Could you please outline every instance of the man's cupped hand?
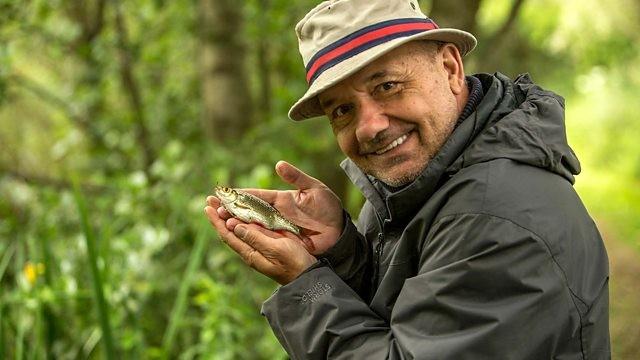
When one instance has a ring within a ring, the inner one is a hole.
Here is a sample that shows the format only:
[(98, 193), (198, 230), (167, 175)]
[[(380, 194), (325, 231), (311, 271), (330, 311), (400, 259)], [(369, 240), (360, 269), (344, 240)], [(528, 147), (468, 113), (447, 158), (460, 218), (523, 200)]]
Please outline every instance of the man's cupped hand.
[(286, 162), (281, 161), (276, 164), (276, 172), (286, 182), (296, 187), (296, 190), (241, 189), (244, 191), (259, 197), (271, 204), (286, 218), (304, 229), (299, 237), (287, 231), (275, 232), (256, 224), (247, 224), (231, 216), (221, 205), (219, 199), (213, 196), (207, 197), (206, 215), (219, 234), (222, 240), (244, 260), (248, 265), (283, 285), (292, 281), (317, 261), (314, 255), (320, 255), (333, 246), (340, 235), (344, 226), (343, 221), (342, 207), (339, 199), (326, 185)]

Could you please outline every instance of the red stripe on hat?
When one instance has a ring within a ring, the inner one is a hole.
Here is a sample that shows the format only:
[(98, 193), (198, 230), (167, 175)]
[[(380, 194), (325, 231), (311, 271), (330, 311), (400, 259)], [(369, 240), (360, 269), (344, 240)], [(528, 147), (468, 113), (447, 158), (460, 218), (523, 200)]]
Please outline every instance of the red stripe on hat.
[(316, 71), (325, 64), (335, 58), (341, 55), (367, 43), (383, 37), (403, 32), (419, 30), (423, 30), (425, 31), (439, 28), (434, 22), (429, 23), (419, 22), (417, 23), (412, 23), (393, 25), (368, 32), (342, 45), (318, 58), (314, 63), (307, 73), (307, 81), (308, 83)]

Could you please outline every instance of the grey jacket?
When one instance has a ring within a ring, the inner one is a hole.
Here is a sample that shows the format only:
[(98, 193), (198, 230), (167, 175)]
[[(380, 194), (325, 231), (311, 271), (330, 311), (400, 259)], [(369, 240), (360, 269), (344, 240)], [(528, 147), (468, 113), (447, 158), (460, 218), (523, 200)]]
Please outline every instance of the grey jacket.
[(400, 191), (382, 196), (374, 184), (350, 160), (342, 164), (346, 172), (367, 198), (356, 227), (349, 220), (338, 243), (323, 256), (323, 261), (292, 282), (279, 288), (264, 304), (262, 311), (280, 342), (293, 359), (603, 359), (610, 358), (608, 319), (608, 259), (598, 231), (573, 188), (574, 176), (580, 172), (579, 162), (566, 142), (563, 98), (533, 84), (528, 76), (520, 76), (515, 82), (500, 74), (479, 74), (485, 95), (475, 112), (460, 124), (418, 179)]

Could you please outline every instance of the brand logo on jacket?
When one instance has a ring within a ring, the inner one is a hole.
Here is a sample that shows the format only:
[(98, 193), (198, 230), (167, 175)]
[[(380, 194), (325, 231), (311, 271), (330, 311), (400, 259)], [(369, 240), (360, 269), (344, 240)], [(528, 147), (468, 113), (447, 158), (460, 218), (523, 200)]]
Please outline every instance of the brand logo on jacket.
[(331, 284), (320, 282), (316, 282), (312, 287), (304, 292), (301, 298), (301, 303), (305, 304), (306, 303), (312, 303), (316, 301), (320, 297), (328, 293), (332, 288)]

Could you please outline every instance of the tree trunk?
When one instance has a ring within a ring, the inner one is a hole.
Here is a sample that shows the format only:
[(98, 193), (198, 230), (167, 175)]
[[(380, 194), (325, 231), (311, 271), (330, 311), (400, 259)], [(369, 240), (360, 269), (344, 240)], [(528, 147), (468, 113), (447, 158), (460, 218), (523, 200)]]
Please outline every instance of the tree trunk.
[(133, 73), (134, 61), (133, 55), (129, 45), (128, 32), (122, 12), (120, 3), (116, 1), (112, 1), (115, 18), (115, 24), (118, 52), (120, 63), (120, 68), (119, 70), (123, 89), (128, 96), (128, 100), (132, 109), (137, 144), (141, 151), (143, 170), (149, 180), (154, 184), (154, 177), (151, 172), (151, 167), (156, 158), (152, 143), (150, 132), (148, 128), (144, 108), (140, 87)]
[[(266, 36), (260, 36), (257, 40), (257, 65), (260, 90), (258, 102), (259, 106), (258, 110), (261, 114), (261, 118), (269, 118), (271, 114), (271, 91), (272, 87), (270, 59), (270, 48), (269, 44), (270, 38)], [(258, 3), (260, 14), (268, 14), (270, 10), (271, 4), (271, 0), (260, 0)], [(267, 16), (260, 16), (257, 20), (260, 29), (267, 29), (268, 20)]]
[(430, 14), (427, 14), (441, 27), (451, 27), (467, 31), (475, 34), (477, 23), (476, 17), (482, 0), (433, 0)]
[(201, 93), (203, 104), (202, 119), (205, 132), (208, 137), (216, 141), (225, 142), (238, 138), (250, 127), (252, 112), (250, 94), (245, 75), (245, 51), (242, 41), (242, 2), (227, 0), (199, 0), (200, 59)]
[[(513, 41), (509, 38), (514, 35), (514, 30), (518, 16), (526, 0), (512, 0), (510, 12), (493, 34), (482, 34), (477, 27), (477, 16), (482, 0), (433, 0), (430, 15), (441, 27), (452, 27), (468, 31), (477, 37), (480, 45), (473, 55), (465, 59), (465, 70), (487, 72), (491, 73), (497, 71), (505, 72), (505, 60), (508, 55), (514, 56), (514, 45), (528, 47), (525, 43), (518, 41)], [(523, 60), (521, 55), (519, 61)]]

